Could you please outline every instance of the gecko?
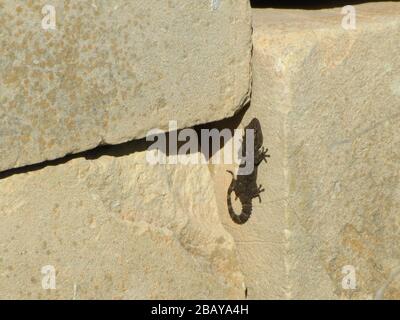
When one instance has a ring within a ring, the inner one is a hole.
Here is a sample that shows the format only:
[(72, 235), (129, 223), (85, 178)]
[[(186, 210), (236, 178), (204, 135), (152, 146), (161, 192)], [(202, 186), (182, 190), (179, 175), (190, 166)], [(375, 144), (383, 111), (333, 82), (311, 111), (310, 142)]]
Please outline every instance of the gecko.
[[(257, 181), (258, 167), (261, 163), (263, 161), (267, 162), (267, 158), (269, 158), (268, 149), (263, 148), (263, 136), (260, 123), (257, 118), (253, 118), (249, 124), (245, 128), (241, 149), (241, 155), (245, 154), (247, 156), (240, 161), (239, 170), (246, 165), (245, 161), (254, 161), (254, 167), (252, 173), (245, 175), (237, 175), (236, 179), (233, 171), (226, 171), (232, 175), (232, 181), (228, 189), (227, 196), (227, 204), (230, 216), (235, 223), (240, 224), (246, 223), (252, 212), (252, 200), (257, 197), (261, 203), (260, 193), (265, 191), (262, 185), (258, 186)], [(254, 150), (246, 150), (246, 134), (248, 129), (254, 129)], [(232, 202), (231, 197), (233, 192), (237, 198), (241, 202), (242, 210), (240, 214), (236, 214), (232, 206)]]

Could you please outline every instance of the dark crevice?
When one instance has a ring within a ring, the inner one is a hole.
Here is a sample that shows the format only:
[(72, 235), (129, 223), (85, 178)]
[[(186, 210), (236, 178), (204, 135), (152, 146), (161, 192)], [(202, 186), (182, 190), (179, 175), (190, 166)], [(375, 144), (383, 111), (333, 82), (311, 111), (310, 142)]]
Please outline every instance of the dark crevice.
[[(125, 143), (114, 145), (102, 145), (90, 150), (74, 154), (70, 154), (58, 159), (46, 161), (40, 163), (7, 170), (0, 173), (0, 180), (4, 179), (17, 174), (21, 174), (40, 170), (46, 167), (64, 164), (76, 158), (84, 158), (88, 160), (94, 160), (104, 156), (120, 157), (129, 155), (136, 152), (143, 152), (149, 148), (155, 141), (146, 141), (146, 137), (142, 139), (134, 140)], [(210, 130), (215, 128), (219, 130), (226, 129), (230, 130), (232, 133), (238, 127), (250, 104), (248, 103), (236, 114), (230, 118), (226, 118), (222, 120), (192, 127), (196, 131), (199, 138), (199, 151), (212, 156), (211, 144), (208, 153), (201, 149), (200, 133), (202, 129), (206, 129)], [(166, 134), (167, 149), (165, 153), (169, 155), (176, 153), (168, 150), (170, 132)], [(221, 140), (220, 148), (222, 149), (227, 141)], [(185, 141), (181, 142), (178, 142), (178, 150), (181, 145), (186, 143)]]
[(342, 7), (348, 5), (353, 5), (371, 2), (395, 2), (393, 1), (383, 1), (375, 0), (376, 1), (349, 0), (296, 0), (251, 0), (251, 6), (254, 8), (267, 8), (296, 9), (300, 9), (313, 10), (335, 8)]

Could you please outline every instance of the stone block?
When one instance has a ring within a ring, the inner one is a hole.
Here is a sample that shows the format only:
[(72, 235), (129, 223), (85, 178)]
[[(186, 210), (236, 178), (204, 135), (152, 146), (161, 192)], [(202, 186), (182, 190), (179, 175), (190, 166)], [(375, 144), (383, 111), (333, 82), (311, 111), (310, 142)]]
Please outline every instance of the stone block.
[(81, 154), (43, 166), (30, 166), (29, 171), (17, 170), (0, 176), (0, 299), (243, 299), (245, 295), (243, 276), (238, 266), (233, 238), (225, 230), (219, 218), (211, 177), (206, 165), (148, 165), (143, 147), (134, 142), (117, 146), (108, 147), (106, 152)]
[(249, 298), (346, 299), (400, 298), (399, 280), (400, 252), (400, 118), (400, 3), (389, 2), (356, 5), (356, 30), (343, 29), (341, 8), (305, 11), (297, 10), (257, 9), (253, 11), (254, 31), (253, 89), (251, 106), (243, 118), (241, 127), (247, 125), (251, 118), (256, 117), (260, 120), (264, 134), (264, 145), (270, 149), (271, 159), (259, 166), (258, 181), (266, 190), (261, 194), (262, 204), (253, 199), (253, 214), (245, 225), (235, 225), (229, 218), (226, 205), (226, 191), (231, 179), (223, 169), (213, 168), (216, 192), (222, 219), (235, 239)]
[(167, 129), (169, 120), (176, 120), (182, 128), (221, 119), (235, 113), (248, 98), (250, 79), (251, 34), (250, 8), (247, 0), (212, 1), (208, 0), (167, 1), (149, 0), (54, 0), (50, 6), (46, 0), (0, 1), (0, 171), (62, 157), (67, 154), (88, 150), (102, 144), (116, 144), (144, 137), (149, 130), (155, 128)]

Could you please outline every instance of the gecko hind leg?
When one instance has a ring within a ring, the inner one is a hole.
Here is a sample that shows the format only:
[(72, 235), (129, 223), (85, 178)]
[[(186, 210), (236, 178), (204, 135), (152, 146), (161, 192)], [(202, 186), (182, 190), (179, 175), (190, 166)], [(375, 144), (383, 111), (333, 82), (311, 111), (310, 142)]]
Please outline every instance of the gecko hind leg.
[(233, 179), (235, 180), (235, 177), (233, 172), (229, 170), (227, 170), (225, 171), (231, 174)]
[(253, 198), (258, 198), (260, 203), (262, 202), (260, 195), (261, 193), (265, 191), (265, 190), (262, 186), (262, 184), (259, 185), (261, 186), (259, 186), (255, 195)]

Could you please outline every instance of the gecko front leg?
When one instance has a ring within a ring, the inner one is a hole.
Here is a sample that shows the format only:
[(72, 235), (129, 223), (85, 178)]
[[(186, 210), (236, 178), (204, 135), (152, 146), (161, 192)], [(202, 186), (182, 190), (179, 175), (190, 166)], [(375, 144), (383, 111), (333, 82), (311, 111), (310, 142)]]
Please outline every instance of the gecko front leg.
[(255, 160), (255, 165), (257, 166), (263, 161), (265, 161), (267, 164), (267, 158), (270, 158), (270, 155), (268, 153), (269, 148), (262, 147), (260, 151), (257, 154), (257, 156)]

